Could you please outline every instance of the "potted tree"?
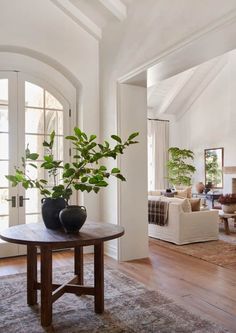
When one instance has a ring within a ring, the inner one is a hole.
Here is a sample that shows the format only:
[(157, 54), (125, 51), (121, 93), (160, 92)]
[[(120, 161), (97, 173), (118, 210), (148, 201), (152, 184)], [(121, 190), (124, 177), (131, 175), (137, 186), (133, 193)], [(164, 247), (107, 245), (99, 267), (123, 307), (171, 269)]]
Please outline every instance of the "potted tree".
[[(22, 157), (22, 167), (15, 169), (15, 174), (6, 176), (13, 186), (20, 184), (26, 189), (33, 188), (37, 188), (43, 197), (42, 202), (42, 217), (47, 228), (56, 229), (61, 227), (61, 222), (67, 232), (73, 232), (77, 231), (81, 228), (87, 217), (86, 208), (82, 206), (69, 206), (69, 200), (73, 191), (92, 192), (98, 193), (101, 188), (108, 186), (107, 180), (111, 177), (115, 177), (122, 181), (126, 180), (117, 167), (113, 168), (109, 171), (106, 166), (99, 162), (105, 159), (110, 158), (116, 159), (119, 154), (123, 154), (125, 149), (129, 146), (138, 142), (134, 140), (138, 135), (138, 132), (132, 133), (125, 142), (117, 135), (110, 136), (116, 144), (112, 147), (108, 141), (101, 144), (96, 142), (96, 135), (88, 135), (76, 126), (73, 135), (65, 137), (72, 143), (74, 153), (71, 162), (63, 164), (63, 161), (54, 159), (53, 151), (55, 135), (54, 130), (50, 135), (49, 141), (44, 141), (43, 146), (45, 149), (44, 162), (38, 167), (35, 162), (39, 158), (39, 153), (31, 153), (27, 146), (24, 157)], [(29, 168), (41, 168), (45, 170), (47, 175), (46, 179), (32, 179), (29, 175)], [(61, 179), (58, 175), (61, 174)]]
[(177, 147), (171, 147), (168, 149), (169, 155), (169, 161), (167, 162), (168, 176), (167, 178), (170, 184), (174, 186), (174, 187), (179, 186), (187, 186), (191, 185), (191, 179), (193, 174), (196, 170), (196, 169), (192, 164), (188, 163), (187, 164), (187, 160), (193, 160), (194, 158), (194, 154), (191, 150), (187, 149), (181, 149)]

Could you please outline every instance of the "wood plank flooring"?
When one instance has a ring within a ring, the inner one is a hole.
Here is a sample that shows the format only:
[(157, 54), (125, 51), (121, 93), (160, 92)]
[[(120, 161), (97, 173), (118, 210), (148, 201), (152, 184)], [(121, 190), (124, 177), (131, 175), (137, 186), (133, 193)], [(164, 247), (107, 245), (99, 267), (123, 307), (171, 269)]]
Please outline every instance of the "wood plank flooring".
[[(221, 324), (231, 332), (236, 332), (236, 267), (232, 266), (224, 268), (184, 254), (178, 253), (172, 250), (164, 248), (156, 244), (154, 239), (150, 239), (149, 244), (150, 253), (149, 258), (120, 263), (108, 257), (105, 258), (105, 263), (109, 266), (117, 269), (134, 279), (144, 284), (149, 288), (160, 291), (178, 302), (190, 311), (205, 316), (212, 321)], [(19, 273), (26, 271), (26, 261), (25, 257), (0, 259), (0, 276)], [(53, 262), (54, 267), (62, 267), (68, 265), (73, 265), (73, 256), (72, 251), (55, 252)], [(85, 256), (85, 262), (93, 262), (93, 255), (89, 254)]]

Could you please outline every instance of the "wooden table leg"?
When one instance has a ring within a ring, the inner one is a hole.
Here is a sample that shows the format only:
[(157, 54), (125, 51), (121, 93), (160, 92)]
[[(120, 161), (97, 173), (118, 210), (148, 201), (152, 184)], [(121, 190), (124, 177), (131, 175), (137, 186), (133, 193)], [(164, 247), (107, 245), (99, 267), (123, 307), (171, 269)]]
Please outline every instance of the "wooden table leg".
[(101, 243), (94, 245), (94, 274), (95, 294), (95, 312), (98, 313), (103, 313), (104, 309), (104, 246), (102, 241)]
[(52, 250), (46, 246), (42, 246), (41, 249), (41, 322), (42, 326), (48, 326), (51, 324), (52, 320)]
[(27, 301), (28, 305), (33, 305), (37, 303), (37, 290), (35, 289), (35, 285), (37, 282), (37, 249), (35, 246), (27, 245)]
[(82, 246), (80, 247), (75, 247), (74, 250), (74, 272), (76, 276), (77, 274), (77, 282), (79, 285), (83, 285), (84, 283), (83, 259), (83, 248)]
[(230, 235), (230, 231), (228, 222), (228, 218), (223, 218), (224, 223), (225, 233), (226, 235)]

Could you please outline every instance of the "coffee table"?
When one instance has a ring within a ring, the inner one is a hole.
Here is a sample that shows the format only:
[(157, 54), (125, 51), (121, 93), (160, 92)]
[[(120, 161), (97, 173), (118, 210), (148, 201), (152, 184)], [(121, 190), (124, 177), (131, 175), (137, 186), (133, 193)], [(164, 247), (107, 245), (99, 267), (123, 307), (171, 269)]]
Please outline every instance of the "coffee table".
[(234, 219), (234, 223), (236, 223), (236, 214), (234, 213), (231, 214), (225, 213), (221, 210), (219, 211), (219, 215), (220, 221), (221, 219), (224, 223), (225, 230), (225, 234), (229, 235), (230, 233), (230, 231), (228, 221), (229, 218), (233, 218)]
[[(4, 240), (12, 243), (23, 244), (27, 246), (27, 301), (28, 305), (35, 305), (37, 302), (37, 289), (41, 290), (41, 326), (49, 326), (52, 322), (52, 306), (55, 301), (65, 293), (73, 293), (79, 295), (94, 295), (95, 313), (102, 313), (104, 310), (104, 242), (113, 239), (120, 237), (124, 234), (124, 228), (120, 226), (86, 221), (78, 234), (67, 234), (62, 230), (52, 230), (48, 229), (42, 224), (25, 224), (11, 227), (1, 232), (0, 237)], [(57, 249), (64, 249), (66, 248), (74, 248), (74, 269), (75, 277), (68, 282), (61, 285), (52, 282), (52, 250)], [(94, 286), (85, 286), (83, 282), (83, 246), (94, 245)], [(37, 248), (40, 248), (41, 260), (41, 281), (37, 281)]]

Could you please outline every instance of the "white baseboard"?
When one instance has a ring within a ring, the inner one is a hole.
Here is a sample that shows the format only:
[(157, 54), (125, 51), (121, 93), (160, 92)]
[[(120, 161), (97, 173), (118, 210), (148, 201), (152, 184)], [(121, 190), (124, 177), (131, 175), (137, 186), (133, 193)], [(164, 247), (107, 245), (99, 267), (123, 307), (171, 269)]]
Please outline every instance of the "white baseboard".
[(113, 258), (117, 260), (118, 260), (118, 250), (116, 245), (114, 244), (110, 244), (112, 243), (108, 242), (106, 243), (105, 244), (104, 249), (104, 253), (108, 256)]

